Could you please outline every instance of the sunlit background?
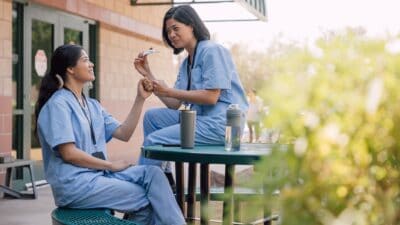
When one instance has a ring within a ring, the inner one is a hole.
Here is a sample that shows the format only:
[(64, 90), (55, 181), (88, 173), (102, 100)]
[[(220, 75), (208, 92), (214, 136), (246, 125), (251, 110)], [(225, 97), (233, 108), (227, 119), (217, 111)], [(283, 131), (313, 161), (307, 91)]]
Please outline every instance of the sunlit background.
[[(253, 49), (263, 49), (270, 44), (274, 39), (278, 38), (282, 41), (288, 41), (307, 42), (315, 39), (328, 31), (340, 30), (349, 27), (361, 27), (365, 29), (370, 36), (379, 36), (394, 35), (400, 31), (400, 14), (397, 12), (400, 7), (400, 2), (395, 0), (306, 0), (302, 1), (290, 0), (266, 0), (267, 14), (267, 22), (240, 22), (208, 23), (207, 25), (211, 31), (216, 36), (218, 40), (226, 44), (241, 43), (249, 46)], [(222, 13), (215, 7), (197, 5), (193, 5), (205, 19), (222, 17)], [(240, 10), (238, 5), (235, 7), (226, 7), (223, 13), (224, 17), (253, 18), (244, 10)]]
[[(267, 5), (267, 22), (207, 23), (215, 40), (230, 48), (246, 91), (255, 90), (263, 105), (260, 115), (261, 134), (254, 140), (249, 139), (249, 126), (245, 130), (243, 140), (267, 143), (276, 142), (290, 146), (287, 150), (277, 149), (258, 166), (259, 175), (254, 176), (252, 187), (257, 188), (264, 186), (270, 194), (280, 190), (280, 197), (272, 196), (254, 202), (254, 207), (246, 212), (250, 219), (255, 209), (266, 206), (281, 215), (281, 224), (303, 225), (308, 224), (335, 225), (400, 224), (400, 150), (400, 109), (399, 105), (400, 67), (400, 2), (392, 0), (375, 1), (317, 0), (292, 1), (288, 0), (268, 0)], [(208, 17), (217, 14), (212, 10), (199, 7), (202, 17)]]

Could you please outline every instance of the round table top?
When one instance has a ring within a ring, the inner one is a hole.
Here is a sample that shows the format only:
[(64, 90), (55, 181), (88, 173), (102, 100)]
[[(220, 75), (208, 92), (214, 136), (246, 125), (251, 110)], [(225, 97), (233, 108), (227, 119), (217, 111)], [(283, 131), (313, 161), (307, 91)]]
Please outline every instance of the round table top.
[(218, 145), (200, 145), (196, 146), (192, 149), (183, 149), (178, 146), (165, 146), (161, 145), (147, 146), (142, 147), (143, 155), (148, 158), (169, 161), (182, 162), (199, 163), (222, 164), (231, 164), (248, 165), (253, 164), (261, 158), (261, 157), (269, 154), (273, 148), (287, 148), (287, 145), (279, 144), (246, 144), (241, 145), (240, 151), (225, 151), (224, 146)]

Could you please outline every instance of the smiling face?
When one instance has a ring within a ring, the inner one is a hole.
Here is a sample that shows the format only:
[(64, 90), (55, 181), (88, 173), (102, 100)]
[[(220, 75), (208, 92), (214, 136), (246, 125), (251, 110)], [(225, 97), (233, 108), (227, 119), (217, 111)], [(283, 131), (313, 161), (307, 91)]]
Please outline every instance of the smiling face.
[(193, 27), (177, 21), (175, 19), (171, 18), (166, 21), (165, 26), (166, 32), (171, 43), (174, 47), (175, 48), (186, 48), (191, 47), (195, 42), (196, 44), (196, 39), (193, 33)]
[(83, 83), (84, 83), (95, 80), (94, 71), (94, 64), (90, 61), (88, 56), (86, 52), (82, 49), (81, 54), (81, 55), (76, 64), (74, 67), (69, 67), (67, 70), (73, 80)]

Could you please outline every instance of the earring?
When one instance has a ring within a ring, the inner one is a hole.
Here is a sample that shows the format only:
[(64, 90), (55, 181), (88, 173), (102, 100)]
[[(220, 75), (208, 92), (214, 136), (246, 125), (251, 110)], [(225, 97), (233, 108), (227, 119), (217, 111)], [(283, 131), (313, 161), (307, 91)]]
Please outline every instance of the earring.
[(58, 89), (59, 89), (63, 88), (64, 84), (64, 82), (62, 78), (59, 74), (56, 74), (55, 76), (59, 83), (59, 85)]

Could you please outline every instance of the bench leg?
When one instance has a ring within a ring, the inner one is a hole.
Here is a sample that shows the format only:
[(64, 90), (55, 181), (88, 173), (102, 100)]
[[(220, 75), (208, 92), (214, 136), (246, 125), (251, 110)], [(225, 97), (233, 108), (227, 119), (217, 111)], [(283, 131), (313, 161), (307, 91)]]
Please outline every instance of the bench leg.
[(12, 177), (12, 173), (13, 169), (12, 171), (13, 168), (7, 168), (5, 179), (5, 185), (8, 187), (12, 186), (11, 185)]
[(196, 188), (197, 167), (196, 163), (189, 163), (188, 176), (188, 188), (187, 207), (187, 219), (190, 225), (191, 224), (192, 224), (194, 220), (195, 216), (196, 192), (195, 194)]
[(184, 170), (183, 163), (181, 162), (175, 162), (176, 181), (176, 199), (179, 206), (183, 214), (185, 214), (184, 211)]
[(11, 188), (12, 182), (12, 175), (13, 169), (12, 167), (8, 168), (7, 169), (6, 175), (5, 182), (6, 185), (0, 185), (0, 190), (4, 192), (4, 197), (8, 197), (22, 199), (36, 199), (37, 196), (36, 191), (36, 186), (34, 182), (33, 168), (31, 163), (28, 165), (18, 166), (23, 168), (26, 167), (28, 168), (32, 184), (32, 187), (33, 193), (31, 194), (22, 193)]
[(13, 167), (9, 167), (11, 168), (7, 168), (6, 172), (5, 181), (5, 185), (0, 185), (0, 190), (4, 192), (4, 198), (21, 198), (21, 197), (20, 193), (12, 189), (11, 190), (12, 181)]
[(28, 169), (30, 174), (32, 185), (32, 193), (33, 191), (32, 195), (29, 195), (34, 199), (38, 198), (37, 197), (36, 187), (34, 175), (33, 170), (33, 165), (31, 164), (30, 163)]
[(0, 189), (3, 193), (4, 191), (4, 197), (7, 198), (22, 198), (22, 195), (18, 192), (6, 186), (2, 185), (0, 185)]
[(208, 205), (210, 197), (209, 184), (209, 164), (201, 164), (200, 179), (200, 186), (201, 192), (200, 207), (201, 205), (200, 212), (200, 221), (201, 225), (208, 225), (209, 223), (209, 212), (208, 214), (209, 205)]

